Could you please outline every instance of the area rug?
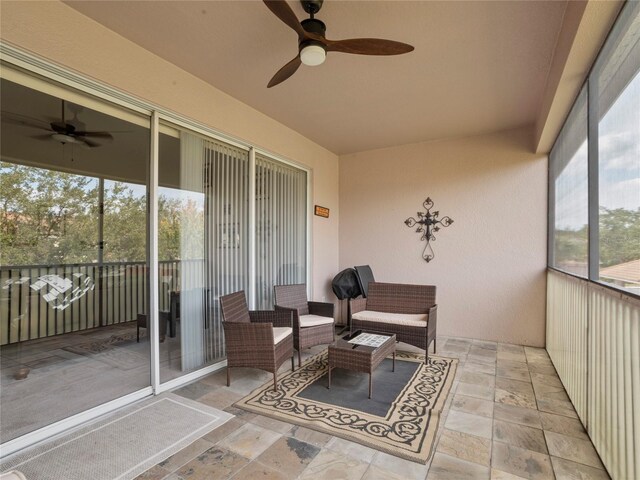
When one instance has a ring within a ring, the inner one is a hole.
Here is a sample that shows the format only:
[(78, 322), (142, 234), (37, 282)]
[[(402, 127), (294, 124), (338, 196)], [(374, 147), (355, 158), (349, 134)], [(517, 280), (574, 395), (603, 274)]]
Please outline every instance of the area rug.
[(23, 451), (0, 462), (0, 472), (15, 470), (21, 471), (28, 479), (49, 480), (128, 480), (133, 479), (153, 466), (179, 451), (210, 431), (226, 422), (232, 415), (200, 403), (170, 393), (154, 397), (118, 411), (92, 424), (80, 428), (48, 442)]
[(139, 352), (134, 349), (144, 349), (149, 348), (143, 345), (143, 347), (137, 347), (136, 337), (136, 333), (127, 333), (125, 334), (113, 335), (108, 338), (88, 343), (64, 347), (63, 350), (80, 355), (90, 357), (95, 360), (103, 362), (113, 367), (123, 370), (128, 370), (148, 364), (148, 352), (145, 351)]
[[(327, 351), (311, 358), (297, 370), (279, 378), (277, 391), (272, 390), (273, 383), (267, 383), (236, 403), (237, 407), (259, 414), (306, 427), (362, 444), (389, 454), (424, 464), (431, 456), (441, 413), (455, 376), (458, 360), (430, 355), (428, 364), (424, 364), (424, 355), (397, 351), (396, 362), (396, 372), (391, 373), (391, 360), (387, 359), (374, 371), (372, 400), (368, 399), (368, 374), (360, 374), (341, 369), (332, 369), (332, 388), (327, 390)], [(389, 380), (390, 377), (404, 375), (405, 381)]]

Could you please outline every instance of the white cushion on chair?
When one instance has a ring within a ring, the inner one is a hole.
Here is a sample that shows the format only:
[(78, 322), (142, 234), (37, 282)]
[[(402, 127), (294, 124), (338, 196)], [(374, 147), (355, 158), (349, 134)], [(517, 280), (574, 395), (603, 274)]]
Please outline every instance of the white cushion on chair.
[(303, 328), (307, 327), (311, 327), (328, 324), (333, 324), (334, 321), (333, 318), (309, 314), (310, 315), (302, 315), (299, 317), (300, 325)]
[(352, 315), (352, 318), (357, 320), (375, 322), (386, 323), (399, 325), (427, 328), (427, 322), (428, 314), (400, 314), (363, 310)]
[(273, 327), (274, 343), (274, 345), (285, 339), (288, 336), (292, 334), (292, 328), (288, 327)]

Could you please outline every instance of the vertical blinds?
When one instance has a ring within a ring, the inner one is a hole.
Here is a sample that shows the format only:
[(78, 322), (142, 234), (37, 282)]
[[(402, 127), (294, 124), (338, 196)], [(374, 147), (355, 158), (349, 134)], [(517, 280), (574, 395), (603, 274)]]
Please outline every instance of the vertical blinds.
[[(248, 241), (249, 161), (248, 152), (232, 146), (183, 131), (180, 135), (180, 188), (192, 192), (203, 192), (203, 205), (194, 204), (182, 211), (180, 239), (180, 254), (181, 301), (180, 305), (182, 370), (192, 370), (224, 356), (224, 340), (218, 298), (222, 295), (247, 288), (248, 276)], [(194, 211), (200, 208), (205, 212), (201, 218)]]
[(255, 189), (256, 215), (255, 233), (256, 237), (256, 305), (258, 309), (273, 309), (273, 289), (274, 285), (302, 283), (306, 282), (306, 220), (307, 176), (306, 172), (291, 166), (280, 163), (256, 153), (256, 185)]
[(224, 357), (224, 342), (219, 301), (220, 296), (242, 290), (247, 290), (249, 274), (248, 238), (249, 234), (249, 156), (247, 151), (220, 142), (208, 141), (205, 144), (206, 155), (205, 172), (205, 203), (207, 278), (211, 290), (210, 295), (212, 318), (208, 329), (209, 337), (207, 344), (207, 361)]

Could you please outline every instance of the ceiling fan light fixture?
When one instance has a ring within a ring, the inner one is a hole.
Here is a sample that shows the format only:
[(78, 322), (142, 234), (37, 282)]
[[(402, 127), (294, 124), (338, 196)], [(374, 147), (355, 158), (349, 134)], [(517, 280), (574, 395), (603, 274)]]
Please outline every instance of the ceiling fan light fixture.
[(51, 138), (61, 143), (79, 143), (76, 138), (70, 135), (65, 134), (61, 133), (55, 133), (51, 135)]
[(317, 43), (311, 43), (306, 45), (301, 49), (300, 54), (300, 59), (302, 63), (308, 66), (317, 66), (325, 62), (326, 56), (326, 51), (324, 47)]

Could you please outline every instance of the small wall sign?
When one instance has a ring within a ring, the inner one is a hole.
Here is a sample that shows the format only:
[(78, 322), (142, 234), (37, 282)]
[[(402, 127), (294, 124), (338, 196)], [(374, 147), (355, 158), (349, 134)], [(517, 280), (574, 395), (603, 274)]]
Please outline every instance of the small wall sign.
[(315, 215), (320, 217), (329, 218), (330, 211), (329, 208), (324, 207), (317, 205), (315, 205)]

